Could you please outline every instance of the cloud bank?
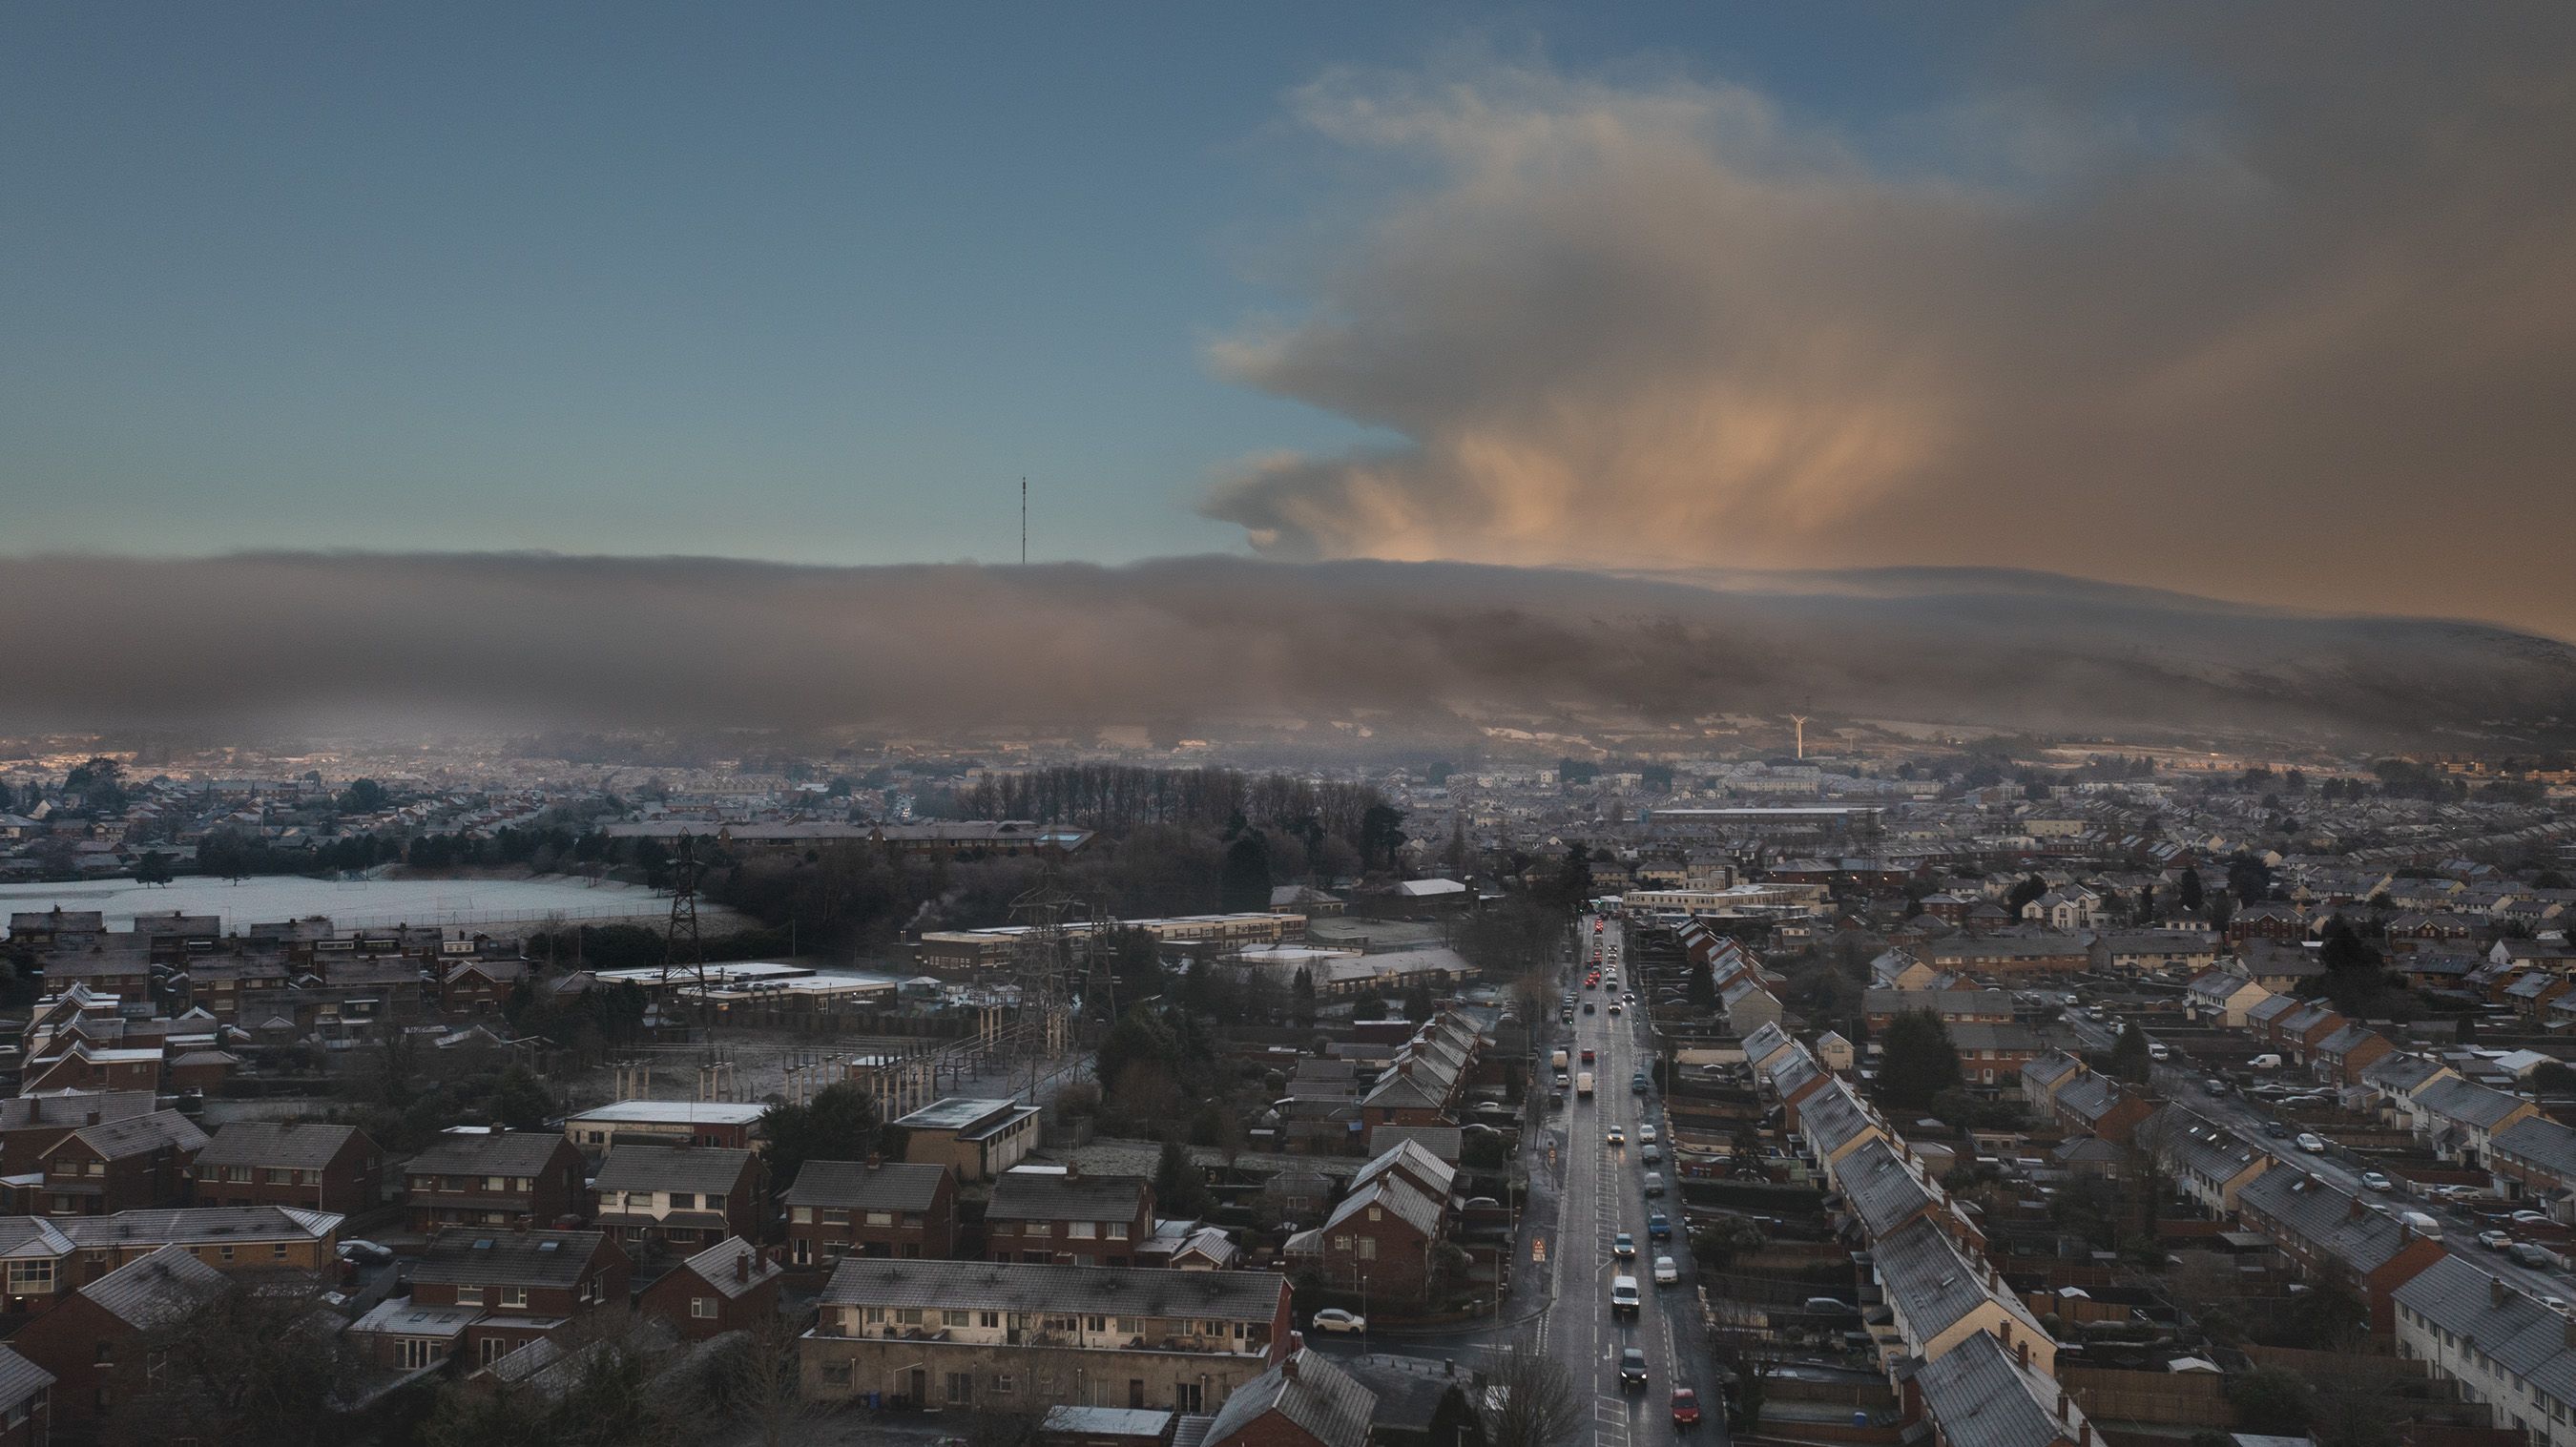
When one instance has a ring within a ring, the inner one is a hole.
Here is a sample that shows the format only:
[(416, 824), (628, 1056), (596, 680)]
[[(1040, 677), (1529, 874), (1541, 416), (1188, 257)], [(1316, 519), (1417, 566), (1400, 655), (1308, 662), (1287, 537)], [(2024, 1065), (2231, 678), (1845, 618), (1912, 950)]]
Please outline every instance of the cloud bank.
[(1386, 736), (1449, 737), (1483, 721), (1604, 720), (1683, 729), (1709, 714), (1789, 710), (2121, 733), (2230, 729), (2392, 741), (2507, 721), (2518, 738), (2576, 717), (2576, 648), (2477, 625), (2301, 615), (2034, 574), (1939, 570), (1636, 577), (1475, 565), (1180, 558), (1124, 566), (812, 568), (709, 560), (495, 555), (275, 555), (168, 561), (83, 558), (0, 559), (0, 652), (13, 661), (0, 727), (362, 728), (389, 736), (466, 726), (729, 727), (939, 732), (1371, 717)]
[(1754, 89), (1685, 75), (1621, 83), (1489, 60), (1412, 73), (1333, 72), (1293, 96), (1293, 116), (1329, 144), (1431, 175), (1328, 257), (1307, 313), (1232, 334), (1212, 351), (1223, 374), (1394, 435), (1383, 448), (1247, 460), (1202, 503), (1269, 555), (1639, 566), (2007, 563), (2323, 607), (2485, 616), (2576, 637), (2576, 600), (2528, 580), (2564, 570), (2576, 420), (2576, 9), (2510, 5), (2463, 16), (2415, 7), (2340, 5), (2056, 10), (1996, 42), (1991, 71), (1941, 108), (1857, 137), (1806, 126)]

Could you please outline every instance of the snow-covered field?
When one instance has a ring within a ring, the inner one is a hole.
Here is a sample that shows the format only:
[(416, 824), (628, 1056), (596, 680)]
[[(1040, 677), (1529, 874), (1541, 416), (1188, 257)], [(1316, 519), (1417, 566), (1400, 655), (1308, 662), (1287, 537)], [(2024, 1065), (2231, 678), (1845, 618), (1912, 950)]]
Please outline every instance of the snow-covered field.
[[(228, 932), (255, 923), (324, 915), (343, 927), (509, 923), (535, 924), (557, 914), (572, 922), (663, 918), (669, 899), (640, 886), (562, 877), (522, 879), (379, 879), (339, 882), (292, 877), (255, 877), (235, 883), (189, 875), (167, 886), (146, 886), (125, 880), (0, 885), (0, 914), (52, 909), (104, 911), (109, 929), (127, 929), (136, 913), (176, 911), (221, 914)], [(721, 912), (702, 905), (701, 918), (712, 926)]]

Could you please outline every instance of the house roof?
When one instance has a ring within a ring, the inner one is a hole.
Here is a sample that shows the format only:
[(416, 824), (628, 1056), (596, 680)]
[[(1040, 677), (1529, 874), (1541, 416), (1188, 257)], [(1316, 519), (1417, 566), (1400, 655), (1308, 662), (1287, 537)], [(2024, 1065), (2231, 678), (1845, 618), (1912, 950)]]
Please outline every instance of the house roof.
[(327, 1166), (352, 1139), (360, 1134), (355, 1126), (312, 1123), (237, 1121), (224, 1125), (198, 1154), (197, 1165), (235, 1165), (316, 1170)]
[(986, 1215), (988, 1220), (1129, 1222), (1145, 1209), (1151, 1185), (1146, 1176), (1072, 1174), (1059, 1170), (1035, 1169), (1023, 1166), (1008, 1170), (995, 1179)]
[(2408, 1052), (2395, 1052), (2365, 1066), (2362, 1073), (2363, 1082), (2384, 1091), (2402, 1094), (2413, 1090), (2448, 1068), (2443, 1062)]
[(89, 1124), (90, 1112), (96, 1112), (101, 1123), (152, 1113), (157, 1107), (157, 1096), (151, 1091), (102, 1091), (13, 1097), (0, 1101), (0, 1132), (58, 1127), (66, 1131)]
[(530, 1177), (542, 1172), (558, 1151), (571, 1149), (562, 1135), (544, 1132), (499, 1132), (444, 1135), (413, 1157), (403, 1169), (412, 1174), (491, 1175)]
[(1984, 1266), (1964, 1258), (1953, 1239), (1928, 1220), (1918, 1220), (1874, 1243), (1876, 1269), (1885, 1291), (1919, 1341), (1928, 1341), (1990, 1301), (2001, 1305), (2036, 1337), (2047, 1335), (2014, 1293), (1989, 1287)]
[(2021, 1074), (2024, 1080), (2046, 1086), (2054, 1086), (2082, 1072), (2082, 1062), (2075, 1056), (2061, 1049), (2035, 1058), (2024, 1064)]
[(1442, 1213), (1441, 1204), (1426, 1195), (1407, 1178), (1395, 1175), (1383, 1175), (1353, 1191), (1337, 1203), (1323, 1225), (1328, 1230), (1375, 1206), (1389, 1212), (1426, 1237), (1437, 1237)]
[(1977, 1331), (1935, 1361), (1926, 1363), (1914, 1377), (1927, 1411), (1940, 1428), (1942, 1438), (1957, 1447), (2042, 1447), (2078, 1437), (2079, 1428), (2059, 1420), (2055, 1408), (2060, 1395), (2056, 1383), (2018, 1365), (1998, 1338)]
[(2398, 1222), (2372, 1209), (2358, 1198), (2290, 1166), (2276, 1166), (2245, 1186), (2239, 1195), (2240, 1208), (2279, 1223), (2281, 1229), (2304, 1242), (2312, 1250), (2339, 1261), (2357, 1272), (2373, 1272), (2398, 1255), (2411, 1242), (2411, 1233)]
[(414, 1282), (473, 1285), (497, 1283), (538, 1287), (570, 1287), (578, 1284), (586, 1267), (607, 1237), (600, 1231), (512, 1231), (453, 1226), (432, 1239), (411, 1272)]
[(1265, 1324), (1275, 1320), (1287, 1278), (1273, 1272), (1173, 1271), (1162, 1269), (846, 1257), (818, 1298), (825, 1305), (863, 1305), (1063, 1313), (1072, 1312), (1198, 1318)]
[(939, 1185), (948, 1172), (947, 1166), (917, 1163), (810, 1160), (804, 1163), (783, 1199), (786, 1205), (843, 1209), (868, 1209), (921, 1212), (935, 1205)]
[(2576, 1405), (2576, 1352), (2569, 1349), (2565, 1319), (2555, 1310), (2509, 1286), (2501, 1290), (2498, 1278), (2454, 1254), (2438, 1260), (2396, 1290), (2396, 1301), (2447, 1331), (2473, 1339), (2478, 1350), (2493, 1358), (2504, 1370), (2528, 1381), (2559, 1404)]
[(2456, 1078), (2434, 1082), (2418, 1090), (2413, 1097), (2419, 1107), (2443, 1119), (2481, 1129), (2490, 1128), (2527, 1103), (2522, 1098)]
[(612, 1144), (592, 1185), (601, 1194), (613, 1191), (712, 1193), (721, 1194), (737, 1189), (752, 1166), (753, 1152), (743, 1149), (708, 1147), (679, 1147), (643, 1144)]
[(159, 1110), (144, 1115), (78, 1128), (72, 1136), (93, 1149), (104, 1159), (118, 1159), (168, 1148), (195, 1152), (206, 1145), (209, 1138), (194, 1123), (174, 1110)]
[(1800, 1129), (1824, 1156), (1840, 1152), (1850, 1142), (1878, 1126), (1878, 1122), (1852, 1092), (1847, 1084), (1838, 1079), (1808, 1097), (1800, 1108)]
[(1360, 1168), (1353, 1176), (1354, 1185), (1371, 1181), (1391, 1171), (1398, 1170), (1417, 1181), (1425, 1191), (1443, 1200), (1451, 1193), (1457, 1171), (1423, 1147), (1410, 1140), (1399, 1140)]
[(224, 1285), (225, 1274), (199, 1260), (193, 1253), (178, 1245), (167, 1245), (127, 1263), (79, 1289), (79, 1294), (135, 1329), (148, 1329), (186, 1314), (194, 1305)]
[(0, 1407), (15, 1409), (56, 1381), (52, 1374), (8, 1347), (0, 1346)]
[(136, 1209), (107, 1215), (66, 1218), (61, 1227), (77, 1247), (92, 1248), (133, 1243), (176, 1244), (206, 1244), (228, 1242), (312, 1241), (333, 1236), (346, 1219), (337, 1213), (260, 1205), (255, 1206)]
[(1868, 1237), (1873, 1241), (1903, 1226), (1938, 1204), (1941, 1197), (1886, 1141), (1873, 1139), (1856, 1148), (1837, 1171), (1836, 1181), (1853, 1213), (1859, 1218)]
[[(784, 1267), (767, 1259), (756, 1247), (738, 1237), (728, 1238), (685, 1259), (681, 1265), (729, 1299), (737, 1299), (784, 1274)], [(738, 1276), (738, 1262), (748, 1259), (748, 1274)]]
[(2576, 1182), (2576, 1130), (2542, 1116), (2532, 1116), (2517, 1122), (2492, 1137), (2491, 1144), (2497, 1153), (2549, 1171), (2568, 1181)]
[(1322, 1447), (1362, 1447), (1367, 1442), (1377, 1395), (1312, 1348), (1301, 1348), (1255, 1379), (1233, 1389), (1204, 1440), (1213, 1447), (1233, 1441), (1261, 1417), (1276, 1412)]

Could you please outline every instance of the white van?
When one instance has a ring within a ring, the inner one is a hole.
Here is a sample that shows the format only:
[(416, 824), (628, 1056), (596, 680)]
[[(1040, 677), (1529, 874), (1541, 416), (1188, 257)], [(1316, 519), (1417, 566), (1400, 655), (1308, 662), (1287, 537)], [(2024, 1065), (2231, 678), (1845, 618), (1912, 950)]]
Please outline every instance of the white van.
[(1595, 1078), (1593, 1072), (1583, 1071), (1576, 1077), (1576, 1092), (1579, 1097), (1590, 1098), (1594, 1093)]
[(1561, 1071), (1568, 1067), (1570, 1063), (1569, 1052), (1563, 1048), (1557, 1048), (1552, 1052), (1551, 1062), (1552, 1066)]
[(1630, 1275), (1616, 1275), (1611, 1286), (1611, 1303), (1614, 1314), (1635, 1315), (1640, 1309), (1640, 1290), (1637, 1278)]
[[(2170, 1059), (2171, 1052), (2169, 1047), (2159, 1042), (2150, 1042), (2147, 1048), (2151, 1061), (2158, 1062), (2164, 1062)], [(1563, 1052), (1559, 1051), (1560, 1057)]]
[(2283, 1066), (2283, 1057), (2276, 1053), (2265, 1053), (2253, 1057), (2247, 1062), (2248, 1068), (2255, 1070), (2277, 1070)]
[(2400, 1213), (2400, 1219), (2419, 1236), (2434, 1241), (2443, 1240), (2443, 1230), (2437, 1219), (2427, 1213), (2417, 1210), (2406, 1210)]

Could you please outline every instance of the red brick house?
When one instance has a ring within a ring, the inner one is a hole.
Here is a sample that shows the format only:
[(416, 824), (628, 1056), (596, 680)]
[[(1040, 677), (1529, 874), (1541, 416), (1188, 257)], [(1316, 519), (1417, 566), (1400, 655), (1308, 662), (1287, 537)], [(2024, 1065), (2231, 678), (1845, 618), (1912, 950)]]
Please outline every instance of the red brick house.
[(441, 1010), (448, 1015), (499, 1015), (505, 1002), (526, 974), (526, 964), (517, 960), (471, 959), (450, 967), (439, 988)]
[(948, 1166), (886, 1161), (873, 1155), (863, 1162), (808, 1160), (785, 1195), (789, 1260), (794, 1266), (831, 1265), (846, 1256), (943, 1260), (954, 1255), (957, 1233), (956, 1178)]
[(540, 1132), (449, 1133), (404, 1165), (409, 1229), (427, 1234), (449, 1225), (520, 1227), (541, 1225), (585, 1213), (584, 1164), (578, 1150), (560, 1134)]
[(149, 1090), (57, 1095), (26, 1095), (0, 1100), (0, 1175), (25, 1175), (41, 1173), (44, 1157), (75, 1128), (112, 1122), (152, 1113), (157, 1107), (157, 1094)]
[(693, 1248), (736, 1236), (754, 1240), (761, 1232), (759, 1158), (749, 1150), (621, 1144), (610, 1149), (592, 1184), (596, 1198), (595, 1224), (632, 1244), (665, 1243)]
[(2308, 1276), (2335, 1281), (2367, 1304), (2373, 1335), (2387, 1337), (2395, 1333), (2394, 1291), (2447, 1253), (2440, 1240), (2416, 1234), (2401, 1221), (2374, 1211), (2365, 1201), (2292, 1167), (2278, 1165), (2238, 1191), (2238, 1209), (2247, 1226), (2265, 1236)]
[(102, 1092), (158, 1092), (163, 1082), (164, 1050), (158, 1041), (148, 1046), (122, 1047), (96, 1045), (85, 1039), (74, 1038), (61, 1051), (28, 1061), (24, 1073), (25, 1090), (50, 1093), (69, 1091)]
[(2394, 1052), (2395, 1046), (2383, 1036), (2358, 1023), (2348, 1023), (2317, 1043), (2314, 1052), (2314, 1064), (2319, 1077), (2347, 1085), (2359, 1085), (2366, 1067)]
[(189, 1167), (209, 1137), (177, 1111), (162, 1110), (74, 1130), (45, 1155), (39, 1193), (45, 1214), (58, 1216), (110, 1214), (130, 1209), (180, 1205), (186, 1201)]
[(768, 1260), (757, 1248), (737, 1237), (731, 1237), (689, 1258), (644, 1289), (638, 1299), (639, 1311), (669, 1321), (684, 1339), (701, 1340), (729, 1331), (748, 1330), (777, 1317), (784, 1268)]
[(383, 1202), (383, 1152), (367, 1135), (353, 1126), (290, 1122), (235, 1122), (224, 1126), (196, 1156), (193, 1172), (197, 1202), (207, 1205), (277, 1205), (353, 1214), (374, 1209)]
[(172, 1245), (140, 1258), (78, 1289), (18, 1332), (9, 1345), (53, 1379), (52, 1426), (68, 1435), (83, 1435), (113, 1409), (125, 1387), (125, 1370), (134, 1365), (136, 1337), (192, 1309), (225, 1285), (225, 1276), (181, 1248)]
[(1204, 1437), (1204, 1447), (1367, 1447), (1378, 1405), (1378, 1395), (1320, 1353), (1302, 1347), (1284, 1357), (1260, 1377), (1237, 1387), (1228, 1397)]
[(1154, 1235), (1152, 1185), (1145, 1177), (1120, 1175), (1088, 1176), (1072, 1165), (1059, 1169), (1021, 1165), (996, 1178), (987, 1211), (985, 1259), (1000, 1262), (1126, 1267), (1133, 1264), (1137, 1250)]
[(438, 1234), (412, 1269), (412, 1296), (390, 1299), (350, 1329), (371, 1345), (375, 1361), (387, 1367), (418, 1358), (404, 1345), (409, 1316), (420, 1313), (426, 1325), (453, 1326), (446, 1336), (453, 1344), (443, 1355), (460, 1355), (472, 1367), (484, 1366), (522, 1345), (553, 1333), (570, 1321), (607, 1306), (625, 1307), (630, 1301), (631, 1264), (625, 1252), (601, 1231), (488, 1232), (473, 1228), (451, 1228)]
[(1356, 1187), (1337, 1204), (1320, 1227), (1290, 1236), (1285, 1251), (1291, 1262), (1317, 1273), (1329, 1289), (1361, 1293), (1374, 1301), (1418, 1304), (1428, 1300), (1437, 1269), (1447, 1211), (1445, 1202), (1430, 1197), (1404, 1175), (1390, 1171)]

